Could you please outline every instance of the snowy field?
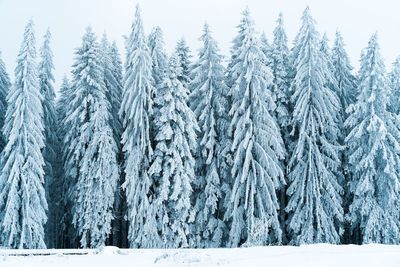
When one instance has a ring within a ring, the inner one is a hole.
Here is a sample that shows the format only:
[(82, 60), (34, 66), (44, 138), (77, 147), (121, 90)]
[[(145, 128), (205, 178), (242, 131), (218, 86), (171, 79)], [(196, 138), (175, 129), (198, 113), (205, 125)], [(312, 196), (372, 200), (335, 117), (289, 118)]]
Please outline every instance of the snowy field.
[[(124, 267), (169, 266), (173, 267), (186, 266), (228, 266), (232, 267), (239, 266), (253, 267), (262, 266), (321, 267), (337, 266), (342, 267), (354, 267), (358, 266), (367, 267), (400, 267), (400, 246), (376, 245), (366, 245), (362, 246), (346, 245), (339, 246), (321, 244), (296, 247), (261, 247), (230, 249), (215, 249), (193, 250), (188, 249), (168, 250), (131, 250), (108, 247), (101, 250), (0, 250), (0, 267), (100, 267), (105, 266)], [(48, 254), (39, 256), (34, 254)], [(73, 255), (77, 253), (82, 255)]]

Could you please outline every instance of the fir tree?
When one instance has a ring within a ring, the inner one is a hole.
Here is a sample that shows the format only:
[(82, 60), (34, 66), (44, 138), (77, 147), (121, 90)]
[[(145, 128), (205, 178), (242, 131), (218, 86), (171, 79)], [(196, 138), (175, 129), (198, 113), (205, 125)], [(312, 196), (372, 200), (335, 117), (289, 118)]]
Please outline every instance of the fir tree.
[(156, 233), (160, 233), (159, 238), (154, 237), (155, 245), (161, 247), (170, 247), (174, 248), (183, 247), (189, 247), (189, 242), (188, 237), (191, 206), (192, 184), (195, 178), (194, 170), (195, 162), (193, 155), (196, 149), (196, 132), (198, 128), (195, 116), (187, 105), (188, 95), (188, 89), (184, 87), (178, 78), (181, 72), (179, 57), (175, 55), (170, 58), (168, 70), (161, 86), (156, 92), (154, 121), (155, 125), (155, 141), (156, 145), (152, 162), (149, 173), (154, 181), (154, 190), (156, 197), (153, 202), (151, 208), (155, 212), (158, 224)]
[(270, 68), (264, 64), (265, 57), (257, 40), (253, 22), (247, 9), (243, 13), (243, 17), (239, 26), (239, 35), (233, 40), (232, 56), (228, 71), (228, 79), (231, 83), (230, 95), (232, 99), (232, 106), (230, 113), (232, 119), (229, 130), (233, 140), (231, 148), (233, 156), (233, 164), (231, 172), (232, 178), (232, 191), (230, 197), (230, 204), (226, 212), (226, 218), (230, 220), (229, 246), (237, 246), (244, 242), (249, 245), (262, 244), (280, 243), (282, 233), (278, 219), (278, 212), (279, 206), (276, 191), (283, 183), (283, 172), (280, 160), (284, 157), (285, 152), (279, 128), (271, 113), (274, 108), (272, 95), (269, 89), (273, 78)]
[[(0, 54), (0, 129), (3, 129), (4, 124), (4, 120), (7, 108), (7, 102), (6, 98), (9, 90), (11, 86), (10, 80), (4, 63), (2, 59), (1, 58), (1, 51)], [(6, 140), (1, 130), (0, 135), (0, 153), (4, 148)]]
[(198, 163), (197, 179), (194, 183), (195, 197), (194, 212), (195, 212), (194, 236), (193, 240), (194, 246), (201, 247), (221, 247), (225, 226), (221, 218), (222, 213), (219, 209), (222, 196), (221, 187), (221, 178), (219, 174), (219, 169), (218, 156), (222, 151), (223, 147), (220, 144), (221, 135), (218, 123), (224, 115), (226, 108), (223, 93), (227, 89), (224, 80), (224, 68), (222, 65), (222, 59), (216, 42), (212, 37), (208, 26), (206, 23), (201, 38), (203, 46), (199, 51), (199, 58), (195, 65), (196, 66), (192, 71), (191, 93), (190, 98), (191, 107), (197, 119), (201, 132), (199, 138), (198, 155), (197, 159)]
[(290, 80), (288, 76), (290, 70), (289, 59), (289, 51), (287, 43), (287, 38), (286, 33), (284, 28), (283, 15), (279, 14), (276, 27), (274, 31), (274, 37), (271, 49), (270, 58), (271, 63), (270, 64), (273, 76), (273, 92), (275, 97), (276, 105), (275, 114), (278, 123), (281, 128), (283, 136), (287, 138), (287, 129), (289, 125), (289, 121), (290, 119), (288, 110), (289, 102), (289, 94)]
[(295, 76), (291, 86), (293, 93), (291, 100), (294, 106), (292, 116), (294, 146), (289, 163), (289, 177), (290, 185), (287, 190), (289, 201), (286, 209), (289, 214), (288, 229), (292, 236), (291, 244), (305, 244), (318, 242), (339, 243), (342, 232), (343, 211), (341, 205), (341, 198), (342, 188), (340, 184), (340, 147), (338, 143), (338, 117), (340, 109), (340, 104), (337, 95), (329, 87), (326, 79), (329, 75), (328, 66), (320, 50), (318, 33), (315, 28), (315, 23), (310, 14), (309, 7), (303, 13), (301, 30), (296, 37), (295, 47), (292, 52), (295, 71)]
[(177, 43), (175, 51), (176, 56), (177, 55), (181, 69), (181, 73), (178, 76), (179, 81), (182, 82), (183, 85), (186, 89), (190, 83), (190, 77), (191, 61), (191, 57), (190, 50), (184, 38), (181, 38)]
[(39, 64), (39, 79), (40, 89), (42, 96), (42, 101), (44, 116), (45, 142), (45, 147), (43, 152), (43, 156), (45, 161), (45, 165), (44, 169), (45, 173), (45, 187), (47, 200), (49, 208), (48, 211), (48, 219), (46, 229), (46, 242), (48, 247), (55, 248), (57, 244), (56, 236), (59, 231), (58, 226), (60, 219), (60, 214), (57, 209), (57, 204), (55, 198), (59, 196), (61, 192), (55, 185), (59, 184), (57, 180), (59, 179), (60, 171), (56, 169), (56, 159), (59, 153), (59, 141), (56, 134), (57, 128), (57, 116), (55, 106), (55, 94), (53, 84), (55, 81), (53, 74), (54, 67), (53, 60), (53, 54), (50, 47), (51, 38), (51, 34), (48, 29), (44, 37), (44, 43), (40, 50), (41, 60)]
[(371, 38), (367, 48), (361, 59), (361, 66), (357, 91), (360, 93), (355, 103), (349, 106), (348, 110), (349, 116), (344, 125), (350, 130), (345, 142), (349, 150), (349, 167), (352, 177), (350, 185), (350, 191), (353, 197), (347, 217), (351, 224), (353, 230), (361, 231), (361, 243), (376, 243), (395, 244), (399, 242), (400, 231), (399, 226), (399, 199), (400, 133), (397, 120), (387, 109), (389, 90), (389, 82), (385, 73), (385, 67), (381, 56), (376, 33)]
[(75, 51), (75, 61), (73, 68), (72, 100), (64, 122), (69, 126), (64, 139), (67, 160), (65, 169), (69, 187), (68, 192), (72, 206), (72, 222), (76, 229), (82, 247), (96, 247), (103, 246), (111, 230), (111, 222), (113, 218), (112, 210), (114, 202), (114, 198), (119, 172), (117, 157), (118, 150), (110, 123), (110, 104), (107, 98), (99, 45), (92, 30), (88, 28), (82, 39), (82, 45)]
[(160, 85), (163, 80), (163, 76), (167, 66), (167, 58), (166, 54), (164, 50), (164, 44), (163, 35), (162, 31), (160, 27), (155, 27), (152, 31), (148, 38), (148, 44), (152, 60), (152, 70), (154, 82), (156, 86)]
[(389, 111), (398, 115), (400, 114), (400, 57), (398, 57), (393, 64), (393, 67), (391, 72), (389, 76), (390, 87), (391, 87), (390, 99), (388, 103), (388, 109)]
[(3, 132), (6, 138), (6, 145), (2, 154), (2, 169), (0, 177), (0, 242), (3, 247), (12, 248), (26, 248), (33, 249), (46, 247), (45, 242), (44, 226), (47, 220), (46, 212), (47, 206), (44, 185), (44, 161), (41, 150), (44, 146), (43, 109), (36, 60), (36, 44), (32, 20), (26, 26), (22, 44), (18, 55), (15, 73), (15, 82), (7, 96), (7, 108)]
[(146, 40), (141, 19), (139, 6), (137, 6), (131, 33), (126, 43), (127, 55), (125, 66), (124, 88), (123, 97), (120, 113), (123, 123), (124, 131), (122, 137), (123, 151), (125, 154), (125, 182), (123, 186), (126, 190), (128, 212), (129, 230), (128, 240), (131, 247), (147, 247), (151, 246), (149, 239), (153, 238), (153, 234), (148, 232), (148, 228), (144, 226), (146, 220), (151, 218), (147, 214), (149, 211), (149, 192), (152, 181), (148, 174), (148, 170), (151, 158), (153, 153), (150, 138), (150, 121), (152, 114), (152, 95), (154, 90), (153, 86), (152, 71), (152, 62)]
[(341, 101), (343, 118), (345, 119), (347, 118), (346, 111), (347, 107), (351, 104), (355, 102), (357, 96), (356, 91), (356, 79), (352, 73), (352, 67), (349, 58), (345, 49), (345, 45), (341, 35), (337, 30), (334, 45), (332, 51), (332, 62), (334, 69), (334, 76), (337, 82), (338, 88), (339, 90), (338, 95)]

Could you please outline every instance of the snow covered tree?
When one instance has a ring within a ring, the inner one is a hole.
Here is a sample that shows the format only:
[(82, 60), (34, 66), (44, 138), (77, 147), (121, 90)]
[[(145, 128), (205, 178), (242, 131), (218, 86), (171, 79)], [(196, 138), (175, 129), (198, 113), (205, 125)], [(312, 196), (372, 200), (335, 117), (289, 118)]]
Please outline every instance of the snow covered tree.
[(348, 110), (349, 116), (344, 125), (350, 130), (345, 142), (349, 150), (349, 167), (352, 177), (350, 185), (350, 191), (353, 197), (347, 218), (350, 222), (353, 230), (361, 232), (361, 240), (355, 240), (364, 243), (376, 243), (395, 244), (399, 243), (400, 232), (399, 225), (399, 211), (400, 143), (400, 133), (397, 118), (387, 111), (388, 98), (390, 89), (388, 80), (385, 73), (385, 67), (381, 56), (376, 33), (369, 40), (368, 48), (364, 51), (361, 61), (361, 67), (359, 73), (359, 81), (357, 91), (360, 93), (355, 103), (349, 106)]
[(127, 56), (125, 64), (124, 88), (123, 97), (120, 113), (123, 123), (124, 131), (122, 137), (123, 151), (125, 155), (125, 182), (123, 186), (126, 190), (128, 212), (129, 230), (128, 238), (130, 247), (151, 247), (149, 239), (153, 238), (153, 234), (149, 233), (144, 225), (148, 216), (149, 208), (149, 192), (152, 181), (148, 174), (149, 165), (153, 152), (150, 137), (150, 122), (152, 114), (152, 95), (154, 90), (153, 86), (152, 71), (152, 61), (144, 32), (143, 25), (140, 14), (140, 8), (137, 6), (134, 20), (132, 26), (132, 30), (126, 44), (127, 52)]
[(227, 90), (224, 80), (225, 71), (222, 62), (223, 58), (219, 53), (219, 49), (216, 42), (212, 37), (208, 26), (206, 23), (201, 38), (203, 46), (199, 51), (199, 58), (196, 63), (191, 75), (192, 80), (190, 85), (191, 89), (190, 101), (191, 107), (197, 119), (201, 132), (198, 140), (199, 142), (197, 159), (199, 167), (196, 174), (197, 178), (193, 184), (195, 202), (194, 206), (195, 218), (193, 226), (193, 246), (200, 247), (221, 247), (225, 226), (222, 217), (222, 213), (219, 209), (220, 203), (222, 197), (221, 186), (221, 178), (219, 174), (218, 154), (222, 153), (223, 147), (220, 145), (221, 135), (218, 123), (224, 115), (226, 109), (223, 92)]
[(160, 27), (155, 27), (152, 31), (148, 38), (148, 44), (152, 60), (152, 70), (154, 82), (156, 86), (160, 85), (163, 80), (163, 76), (167, 66), (167, 58), (166, 53), (164, 50), (164, 44), (163, 35), (162, 31)]
[(398, 57), (393, 64), (393, 67), (391, 72), (389, 75), (389, 79), (391, 90), (389, 103), (388, 101), (388, 107), (389, 111), (398, 115), (400, 114), (400, 57)]
[(88, 28), (82, 39), (82, 45), (75, 51), (75, 61), (73, 67), (72, 97), (64, 122), (68, 127), (64, 140), (66, 160), (65, 173), (69, 186), (68, 191), (72, 209), (72, 222), (76, 229), (82, 247), (96, 247), (103, 246), (111, 230), (111, 222), (113, 218), (113, 208), (115, 192), (119, 175), (119, 169), (117, 161), (118, 150), (110, 123), (111, 116), (110, 111), (111, 107), (107, 97), (99, 46), (92, 30)]
[(59, 96), (56, 103), (57, 125), (57, 136), (59, 144), (59, 151), (62, 156), (57, 156), (56, 165), (60, 173), (59, 178), (54, 186), (59, 190), (59, 196), (56, 195), (54, 199), (58, 215), (55, 216), (60, 219), (59, 220), (58, 232), (56, 234), (56, 248), (64, 248), (68, 247), (69, 241), (69, 237), (73, 236), (74, 229), (71, 223), (71, 209), (67, 206), (68, 202), (68, 197), (67, 193), (68, 189), (68, 181), (65, 174), (64, 166), (66, 158), (63, 152), (66, 152), (66, 147), (70, 144), (63, 144), (64, 135), (68, 132), (69, 127), (68, 123), (64, 122), (68, 109), (73, 97), (71, 86), (68, 78), (64, 75), (59, 91)]
[(190, 83), (190, 77), (191, 61), (191, 57), (190, 50), (184, 38), (181, 38), (177, 43), (175, 51), (175, 53), (178, 57), (180, 66), (181, 67), (181, 71), (178, 77), (179, 81), (182, 82), (183, 85), (186, 89)]
[[(278, 219), (278, 212), (279, 206), (276, 191), (283, 183), (283, 171), (281, 161), (284, 157), (285, 151), (279, 128), (272, 114), (274, 107), (272, 95), (269, 89), (273, 78), (270, 68), (265, 65), (265, 56), (260, 47), (256, 34), (253, 21), (247, 8), (243, 13), (243, 17), (238, 27), (239, 33), (233, 42), (232, 55), (228, 70), (228, 79), (231, 83), (230, 95), (232, 99), (232, 105), (230, 113), (232, 119), (229, 131), (233, 140), (231, 148), (233, 156), (233, 166), (231, 171), (232, 179), (232, 191), (230, 197), (230, 204), (225, 214), (226, 219), (230, 221), (230, 229), (228, 246), (234, 247), (243, 243), (254, 245), (281, 243), (281, 229)], [(256, 226), (266, 224), (262, 233), (257, 232)]]
[(288, 110), (289, 100), (289, 93), (290, 81), (288, 74), (290, 70), (289, 59), (289, 51), (287, 43), (287, 38), (286, 33), (284, 27), (283, 15), (279, 14), (276, 27), (274, 30), (274, 37), (271, 49), (270, 58), (270, 67), (272, 71), (273, 77), (273, 92), (275, 97), (276, 105), (275, 114), (278, 123), (281, 128), (282, 133), (284, 137), (287, 136), (287, 130), (289, 123), (290, 118)]
[[(2, 129), (4, 124), (4, 120), (7, 108), (7, 102), (6, 100), (7, 94), (11, 86), (10, 80), (4, 63), (2, 59), (1, 58), (1, 51), (0, 54), (0, 129)], [(5, 137), (4, 137), (2, 132), (0, 132), (0, 154), (3, 149), (5, 145)]]
[(264, 32), (263, 32), (260, 37), (260, 39), (259, 43), (261, 51), (264, 53), (265, 57), (265, 64), (269, 66), (270, 66), (271, 62), (271, 57), (272, 49), (271, 45), (268, 40)]
[(17, 65), (15, 71), (15, 81), (7, 96), (7, 108), (3, 132), (6, 139), (6, 145), (2, 154), (0, 181), (0, 245), (9, 248), (27, 248), (31, 249), (46, 248), (45, 241), (44, 226), (47, 220), (46, 212), (47, 206), (44, 185), (44, 161), (41, 151), (44, 146), (43, 109), (36, 60), (36, 44), (34, 32), (34, 24), (31, 20), (25, 28), (23, 41), (17, 59)]
[(120, 143), (122, 131), (122, 124), (118, 115), (121, 104), (122, 94), (122, 65), (119, 54), (118, 50), (115, 43), (112, 46), (108, 41), (106, 34), (104, 34), (100, 44), (102, 65), (103, 69), (104, 82), (106, 87), (106, 95), (109, 102), (111, 106), (110, 113), (111, 115), (110, 120), (111, 124), (114, 134), (114, 138), (117, 145), (120, 146)]
[(161, 87), (156, 91), (154, 120), (155, 126), (155, 142), (156, 144), (152, 161), (149, 172), (154, 183), (153, 191), (156, 195), (151, 207), (154, 211), (158, 222), (156, 232), (160, 233), (159, 240), (154, 239), (155, 246), (176, 248), (189, 246), (189, 226), (191, 206), (192, 184), (195, 179), (195, 175), (194, 171), (195, 161), (193, 154), (196, 150), (197, 143), (196, 134), (198, 127), (195, 116), (187, 105), (188, 97), (188, 91), (178, 79), (181, 69), (178, 55), (173, 55), (170, 60), (167, 72)]
[(341, 195), (342, 191), (340, 169), (341, 164), (340, 155), (341, 148), (338, 142), (338, 119), (340, 108), (340, 103), (336, 93), (329, 88), (327, 81), (329, 71), (325, 60), (320, 50), (318, 33), (315, 28), (315, 24), (308, 7), (302, 15), (302, 25), (296, 38), (296, 42), (292, 52), (292, 58), (295, 70), (295, 74), (291, 89), (293, 93), (291, 100), (293, 104), (292, 121), (293, 129), (292, 133), (294, 144), (288, 167), (289, 171), (288, 178), (290, 182), (287, 192), (289, 199), (286, 210), (289, 214), (288, 229), (291, 234), (291, 244), (303, 244), (323, 242), (330, 243), (339, 243), (342, 232), (343, 212), (341, 204)]
[(356, 89), (356, 79), (352, 73), (352, 67), (349, 58), (345, 49), (345, 45), (341, 34), (337, 30), (334, 45), (332, 51), (332, 61), (334, 69), (334, 76), (337, 82), (338, 88), (339, 90), (338, 95), (341, 101), (343, 118), (345, 119), (347, 116), (345, 111), (349, 105), (355, 102), (357, 96)]
[(47, 247), (54, 248), (56, 247), (56, 237), (59, 230), (58, 226), (60, 221), (57, 205), (55, 198), (59, 196), (61, 192), (59, 187), (54, 186), (59, 184), (57, 180), (59, 179), (60, 172), (56, 167), (56, 160), (59, 154), (59, 141), (57, 137), (57, 116), (55, 106), (55, 95), (53, 83), (55, 82), (53, 74), (54, 67), (53, 60), (53, 54), (50, 47), (51, 35), (50, 31), (48, 29), (44, 37), (44, 43), (40, 50), (41, 60), (39, 64), (39, 79), (40, 89), (42, 96), (42, 101), (44, 117), (45, 143), (45, 147), (43, 151), (43, 156), (45, 161), (45, 165), (44, 169), (45, 173), (45, 187), (48, 206), (48, 219), (46, 227), (46, 239)]

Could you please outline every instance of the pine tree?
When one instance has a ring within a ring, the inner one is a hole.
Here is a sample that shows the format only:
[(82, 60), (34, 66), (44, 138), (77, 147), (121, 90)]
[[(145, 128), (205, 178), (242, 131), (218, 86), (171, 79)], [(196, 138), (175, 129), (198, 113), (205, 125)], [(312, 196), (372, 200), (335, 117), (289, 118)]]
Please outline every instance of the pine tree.
[(54, 67), (53, 60), (53, 54), (50, 47), (51, 38), (51, 34), (48, 29), (44, 37), (44, 43), (40, 50), (41, 60), (39, 64), (39, 77), (40, 91), (42, 95), (42, 101), (44, 117), (45, 143), (45, 147), (43, 152), (43, 156), (45, 161), (45, 165), (44, 169), (45, 173), (45, 187), (48, 206), (48, 219), (46, 227), (46, 239), (47, 247), (56, 248), (56, 236), (58, 232), (58, 225), (60, 220), (55, 199), (61, 193), (58, 187), (55, 187), (58, 183), (60, 171), (56, 169), (56, 159), (59, 153), (58, 140), (56, 133), (57, 129), (57, 116), (55, 108), (55, 94), (53, 84), (55, 81), (53, 74)]
[(148, 232), (148, 228), (144, 227), (147, 217), (150, 221), (150, 216), (146, 215), (149, 211), (149, 192), (152, 181), (148, 174), (148, 170), (151, 158), (153, 153), (151, 145), (150, 134), (150, 122), (152, 114), (152, 95), (154, 90), (153, 86), (152, 71), (152, 63), (143, 28), (143, 24), (141, 19), (139, 6), (137, 6), (131, 33), (127, 41), (127, 56), (125, 64), (124, 91), (120, 113), (123, 123), (124, 131), (122, 137), (123, 151), (125, 154), (125, 171), (126, 179), (123, 185), (126, 191), (128, 210), (129, 232), (128, 238), (130, 247), (147, 247), (151, 246), (149, 239), (153, 238), (153, 234)]
[(391, 89), (390, 99), (388, 103), (388, 110), (391, 112), (399, 115), (400, 113), (400, 61), (400, 57), (398, 57), (393, 64), (393, 67), (391, 72), (389, 76), (389, 80)]
[(76, 229), (82, 247), (98, 247), (104, 245), (107, 238), (111, 231), (112, 211), (119, 172), (117, 157), (118, 150), (110, 123), (110, 104), (107, 97), (99, 46), (92, 31), (89, 27), (82, 39), (82, 45), (75, 51), (75, 62), (73, 66), (72, 100), (64, 122), (69, 126), (63, 143), (67, 145), (65, 153), (67, 158), (65, 170), (69, 185), (68, 192), (72, 206), (72, 222)]
[(170, 60), (167, 72), (161, 87), (156, 91), (154, 120), (155, 126), (155, 141), (156, 145), (149, 173), (154, 182), (154, 191), (156, 195), (151, 207), (155, 212), (158, 224), (157, 232), (161, 233), (158, 239), (154, 238), (155, 245), (161, 247), (170, 247), (174, 248), (183, 247), (189, 247), (189, 225), (191, 206), (192, 184), (195, 179), (195, 175), (194, 171), (195, 161), (193, 154), (196, 149), (196, 132), (198, 128), (195, 116), (187, 105), (188, 95), (188, 89), (184, 87), (178, 78), (181, 71), (179, 56), (173, 55)]
[[(5, 116), (7, 108), (7, 99), (6, 101), (7, 94), (11, 86), (11, 83), (4, 63), (2, 59), (1, 58), (1, 51), (0, 53), (0, 129), (3, 129)], [(3, 149), (4, 149), (6, 140), (5, 139), (2, 132), (0, 132), (0, 154)]]
[(219, 172), (218, 156), (222, 151), (223, 147), (220, 144), (221, 135), (218, 123), (224, 115), (226, 108), (223, 93), (227, 88), (224, 82), (224, 68), (222, 65), (222, 59), (216, 42), (212, 37), (208, 26), (206, 23), (201, 38), (203, 46), (199, 51), (199, 58), (195, 65), (196, 67), (192, 70), (191, 81), (191, 92), (190, 99), (191, 107), (197, 119), (201, 132), (199, 138), (199, 142), (197, 159), (199, 167), (196, 174), (197, 178), (194, 184), (194, 192), (195, 202), (194, 206), (195, 218), (193, 228), (193, 246), (200, 247), (221, 247), (225, 227), (222, 217), (222, 211), (219, 210), (222, 196), (221, 187), (221, 178)]
[(286, 209), (289, 213), (288, 228), (291, 234), (291, 244), (305, 244), (318, 242), (339, 243), (342, 232), (343, 211), (341, 205), (341, 198), (342, 188), (340, 182), (340, 152), (341, 148), (338, 142), (338, 114), (340, 110), (340, 104), (337, 95), (328, 87), (327, 80), (329, 69), (319, 48), (319, 37), (315, 27), (315, 23), (310, 14), (309, 7), (304, 12), (302, 18), (302, 25), (300, 31), (296, 37), (296, 42), (292, 52), (295, 74), (291, 89), (293, 93), (291, 100), (294, 106), (292, 116), (294, 147), (289, 163), (289, 173), (288, 177), (290, 184), (287, 190), (289, 201)]
[(232, 99), (232, 106), (230, 113), (232, 119), (229, 130), (233, 139), (231, 150), (233, 155), (233, 166), (231, 172), (233, 185), (230, 197), (230, 205), (226, 212), (226, 218), (230, 220), (229, 246), (233, 247), (239, 245), (243, 242), (250, 245), (280, 243), (282, 233), (278, 219), (278, 212), (279, 206), (276, 191), (283, 183), (283, 172), (280, 160), (284, 157), (285, 151), (278, 125), (272, 115), (274, 105), (271, 93), (269, 89), (273, 78), (270, 68), (264, 64), (265, 56), (260, 47), (255, 31), (253, 22), (248, 9), (243, 12), (243, 18), (239, 26), (239, 33), (233, 42), (232, 55), (228, 70), (228, 79), (232, 84), (230, 92)]
[(167, 58), (166, 53), (164, 50), (164, 44), (163, 35), (162, 31), (160, 27), (155, 27), (152, 31), (148, 38), (148, 44), (152, 60), (152, 70), (154, 82), (156, 86), (160, 85), (163, 80), (163, 76), (167, 66)]
[(347, 118), (346, 110), (349, 105), (355, 102), (357, 96), (356, 89), (356, 79), (352, 73), (352, 67), (349, 58), (345, 49), (345, 45), (341, 34), (337, 30), (334, 45), (332, 51), (332, 61), (334, 69), (334, 76), (337, 81), (339, 90), (338, 95), (340, 99), (342, 107), (343, 119)]
[(181, 72), (178, 77), (179, 81), (182, 82), (183, 85), (186, 89), (190, 83), (191, 58), (190, 50), (184, 38), (181, 38), (177, 43), (175, 51), (175, 54), (178, 56), (179, 64), (181, 68)]
[(18, 55), (15, 73), (15, 82), (7, 96), (7, 109), (3, 131), (6, 138), (6, 145), (2, 154), (0, 182), (0, 245), (9, 248), (26, 248), (33, 249), (46, 247), (45, 242), (44, 226), (47, 220), (46, 212), (47, 206), (44, 185), (44, 161), (41, 150), (44, 146), (43, 109), (36, 60), (36, 44), (32, 20), (26, 26), (22, 44)]
[(349, 106), (348, 110), (349, 116), (344, 125), (350, 130), (345, 142), (349, 150), (349, 167), (352, 177), (350, 185), (350, 191), (353, 197), (347, 217), (351, 224), (353, 230), (361, 232), (361, 243), (376, 243), (395, 244), (399, 243), (400, 230), (399, 225), (399, 199), (400, 133), (397, 118), (387, 111), (387, 107), (389, 91), (389, 82), (385, 73), (385, 67), (381, 56), (376, 33), (371, 38), (361, 60), (361, 68), (359, 74), (359, 81), (357, 90), (360, 94), (355, 103)]

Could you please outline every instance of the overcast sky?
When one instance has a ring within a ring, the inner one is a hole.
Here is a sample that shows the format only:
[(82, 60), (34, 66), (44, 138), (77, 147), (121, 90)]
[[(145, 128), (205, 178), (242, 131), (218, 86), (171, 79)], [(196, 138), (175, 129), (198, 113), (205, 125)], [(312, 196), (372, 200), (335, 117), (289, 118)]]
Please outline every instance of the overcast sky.
[(248, 6), (255, 21), (258, 32), (264, 31), (270, 41), (279, 11), (283, 13), (290, 45), (300, 26), (300, 18), (304, 8), (308, 5), (321, 33), (326, 32), (332, 43), (336, 29), (341, 31), (347, 46), (347, 50), (355, 68), (358, 68), (358, 61), (361, 49), (365, 47), (371, 34), (377, 31), (387, 69), (400, 53), (400, 0), (271, 0), (112, 0), (0, 0), (0, 51), (12, 78), (14, 74), (15, 60), (19, 49), (25, 25), (30, 18), (34, 19), (38, 45), (41, 45), (44, 32), (49, 27), (53, 36), (52, 47), (55, 60), (57, 86), (64, 74), (69, 74), (73, 59), (74, 48), (79, 46), (85, 28), (90, 24), (100, 36), (105, 30), (111, 40), (116, 40), (124, 58), (123, 35), (128, 35), (133, 17), (135, 5), (140, 4), (146, 32), (148, 34), (153, 26), (158, 25), (162, 27), (168, 52), (172, 51), (177, 40), (183, 35), (195, 54), (200, 44), (198, 40), (205, 20), (209, 23), (223, 53), (228, 57), (232, 39), (236, 34), (236, 27), (240, 20), (242, 10)]

